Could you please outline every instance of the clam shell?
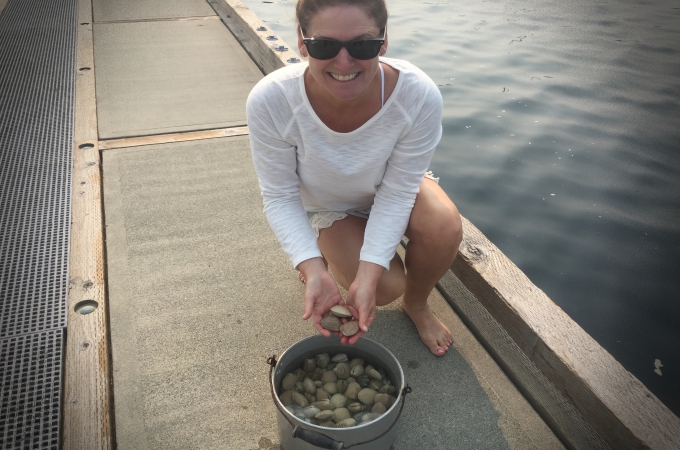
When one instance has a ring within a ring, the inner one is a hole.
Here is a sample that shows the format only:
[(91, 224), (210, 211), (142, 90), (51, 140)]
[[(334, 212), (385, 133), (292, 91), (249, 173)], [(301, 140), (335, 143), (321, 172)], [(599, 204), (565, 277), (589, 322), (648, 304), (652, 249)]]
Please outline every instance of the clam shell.
[(317, 389), (322, 387), (323, 385), (323, 383), (319, 380), (315, 380), (314, 383), (317, 388)]
[(352, 359), (349, 365), (350, 365), (350, 368), (353, 368), (358, 365), (364, 366), (364, 359), (360, 358), (356, 358)]
[(385, 413), (387, 409), (384, 403), (375, 403), (372, 408), (370, 413), (374, 413), (381, 414)]
[(342, 318), (348, 318), (352, 317), (352, 315), (350, 311), (347, 307), (341, 305), (337, 305), (333, 307), (332, 307), (330, 311), (334, 316)]
[(331, 421), (333, 420), (329, 420), (327, 421), (323, 421), (319, 423), (319, 426), (331, 428), (335, 428), (335, 422)]
[(326, 371), (321, 377), (321, 382), (325, 385), (332, 382), (336, 382), (338, 378), (337, 375), (334, 371)]
[(332, 357), (331, 361), (336, 363), (343, 362), (347, 362), (348, 360), (348, 356), (344, 353), (339, 353)]
[(309, 378), (305, 378), (303, 382), (303, 387), (305, 391), (306, 392), (310, 394), (315, 394), (316, 390), (316, 386), (314, 382)]
[(376, 391), (381, 387), (382, 387), (382, 382), (377, 380), (371, 380), (368, 387)]
[(342, 324), (339, 318), (333, 315), (329, 315), (323, 318), (322, 318), (320, 322), (321, 326), (328, 330), (333, 331), (337, 331), (341, 330), (341, 326)]
[(295, 385), (294, 390), (300, 393), (304, 393), (305, 392), (304, 387), (304, 383), (300, 381), (297, 381)]
[(375, 390), (368, 388), (364, 388), (357, 394), (357, 398), (363, 403), (366, 405), (372, 405), (374, 402), (374, 398), (376, 394), (377, 394)]
[(390, 395), (382, 393), (378, 393), (374, 398), (375, 403), (381, 403), (385, 405), (388, 409), (396, 402), (396, 398)]
[(337, 423), (336, 422), (336, 427), (339, 428), (345, 428), (352, 427), (356, 425), (356, 421), (352, 418), (349, 418)]
[(303, 364), (303, 370), (308, 373), (313, 371), (315, 370), (317, 366), (316, 361), (315, 359), (306, 359)]
[(368, 375), (364, 374), (363, 375), (357, 376), (357, 382), (364, 388), (368, 387), (370, 381), (370, 377)]
[(294, 402), (292, 399), (292, 393), (296, 391), (290, 390), (285, 390), (279, 397), (279, 398), (281, 402), (284, 406), (288, 406), (294, 404)]
[(282, 387), (285, 391), (294, 389), (295, 385), (296, 384), (298, 380), (296, 375), (292, 373), (288, 373), (284, 378), (282, 381)]
[(350, 369), (348, 364), (346, 363), (339, 363), (333, 370), (339, 379), (345, 379), (349, 378), (350, 374)]
[(316, 363), (319, 368), (324, 369), (325, 369), (328, 364), (330, 361), (330, 357), (328, 353), (323, 353), (316, 356)]
[(315, 415), (315, 419), (316, 418), (323, 421), (332, 420), (334, 419), (335, 415), (334, 411), (330, 410), (323, 410), (325, 411), (321, 411)]
[(362, 403), (358, 402), (353, 402), (346, 406), (346, 408), (352, 413), (358, 413), (363, 411), (364, 410), (364, 406)]
[(304, 392), (303, 394), (309, 403), (313, 403), (313, 402), (317, 401), (315, 395)]
[(338, 393), (338, 394), (333, 395), (330, 400), (331, 403), (337, 408), (343, 408), (347, 403), (347, 398), (343, 395)]
[(350, 364), (350, 375), (353, 377), (358, 377), (364, 374), (364, 366), (359, 364), (352, 367)]
[(374, 368), (369, 366), (365, 369), (365, 373), (370, 377), (376, 380), (382, 380), (383, 376), (375, 369)]
[(312, 405), (313, 406), (308, 406), (304, 408), (302, 412), (306, 418), (310, 419), (312, 418), (321, 412), (321, 410)]
[(305, 407), (309, 405), (309, 403), (306, 397), (298, 392), (293, 392), (292, 395), (292, 400), (298, 405), (302, 407)]
[(347, 388), (349, 383), (348, 384), (346, 380), (338, 380), (336, 383), (337, 392), (342, 394), (343, 393), (345, 392)]
[(337, 423), (342, 421), (351, 417), (351, 415), (348, 409), (347, 409), (343, 407), (341, 408), (337, 408), (337, 409), (333, 411), (335, 415), (334, 419), (333, 420)]
[(328, 394), (333, 395), (337, 393), (337, 386), (335, 382), (330, 382), (328, 383), (323, 385), (323, 390), (327, 392)]
[(348, 336), (352, 336), (358, 332), (359, 330), (359, 323), (356, 321), (352, 320), (347, 322), (346, 322), (339, 327), (339, 330), (343, 335)]
[(375, 413), (367, 413), (363, 415), (362, 419), (362, 423), (365, 423), (370, 422), (377, 419), (381, 416), (381, 414)]
[(321, 388), (317, 388), (315, 395), (317, 401), (320, 400), (329, 400), (331, 396), (323, 389)]
[(298, 381), (302, 381), (305, 377), (306, 375), (305, 371), (301, 368), (297, 368), (293, 373), (297, 376), (298, 380)]
[(323, 400), (315, 402), (314, 401), (313, 405), (318, 408), (322, 411), (335, 409), (335, 405), (334, 405), (329, 401), (331, 400)]
[(351, 399), (356, 400), (358, 394), (362, 388), (361, 387), (358, 383), (354, 382), (349, 384), (344, 394), (347, 398)]

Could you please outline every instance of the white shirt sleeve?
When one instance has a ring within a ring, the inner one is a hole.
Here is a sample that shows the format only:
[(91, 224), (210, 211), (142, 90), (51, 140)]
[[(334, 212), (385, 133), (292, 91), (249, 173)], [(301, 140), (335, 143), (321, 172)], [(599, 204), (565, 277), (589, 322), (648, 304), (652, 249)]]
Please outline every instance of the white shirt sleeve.
[[(258, 175), (264, 206), (264, 211), (271, 227), (294, 267), (308, 259), (322, 256), (317, 244), (316, 236), (310, 225), (300, 197), (300, 181), (296, 172), (297, 158), (296, 147), (283, 140), (282, 133), (278, 130), (272, 115), (268, 109), (268, 102), (256, 86), (249, 97), (246, 106), (252, 155), (255, 168)], [(280, 102), (273, 102), (274, 107), (285, 108)]]
[(378, 189), (365, 232), (363, 245), (360, 255), (360, 260), (375, 263), (389, 269), (389, 264), (408, 225), (413, 206), (425, 173), (427, 170), (436, 147), (442, 135), (442, 97), (434, 83), (430, 81), (431, 85), (422, 98), (422, 104), (410, 128), (398, 141), (388, 161), (386, 170), (381, 184)]

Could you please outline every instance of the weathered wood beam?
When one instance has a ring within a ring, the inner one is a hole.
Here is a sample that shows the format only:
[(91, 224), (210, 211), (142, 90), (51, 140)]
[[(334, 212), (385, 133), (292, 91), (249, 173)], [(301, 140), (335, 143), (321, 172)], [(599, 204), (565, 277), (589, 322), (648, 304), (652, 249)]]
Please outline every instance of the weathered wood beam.
[[(299, 56), (295, 51), (297, 43), (292, 43), (295, 47), (291, 47), (279, 37), (275, 41), (267, 40), (268, 36), (274, 35), (267, 25), (240, 0), (207, 0), (225, 24), (263, 73), (268, 74), (275, 70), (291, 63), (290, 61), (299, 60)], [(285, 47), (285, 51), (275, 50), (276, 47)]]
[(612, 449), (680, 449), (680, 420), (643, 385), (538, 288), (495, 246), (469, 220), (463, 219), (465, 237), (451, 270), (507, 332), (524, 353), (541, 371), (564, 397), (569, 400)]
[[(62, 448), (66, 450), (107, 450), (115, 448), (113, 405), (110, 366), (110, 346), (108, 334), (108, 312), (104, 258), (101, 182), (101, 163), (98, 143), (95, 89), (91, 0), (79, 0), (77, 34), (73, 164), (72, 183), (72, 208), (69, 265), (69, 282), (66, 350), (64, 376), (63, 427)], [(97, 308), (89, 314), (76, 313), (76, 305), (88, 301)]]
[(207, 139), (238, 136), (249, 134), (247, 125), (240, 127), (234, 127), (208, 130), (173, 133), (156, 135), (122, 138), (112, 139), (99, 141), (99, 149), (103, 151), (112, 149), (151, 145)]

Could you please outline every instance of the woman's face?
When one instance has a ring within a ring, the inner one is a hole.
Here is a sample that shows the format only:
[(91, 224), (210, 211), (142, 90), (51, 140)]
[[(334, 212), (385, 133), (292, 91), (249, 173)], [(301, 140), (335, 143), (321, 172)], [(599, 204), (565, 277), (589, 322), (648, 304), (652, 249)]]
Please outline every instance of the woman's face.
[[(349, 100), (357, 98), (369, 85), (378, 70), (378, 57), (368, 60), (360, 60), (352, 58), (344, 47), (334, 58), (327, 60), (320, 60), (309, 57), (309, 74), (319, 85), (334, 97), (341, 100)], [(314, 16), (306, 31), (305, 38), (324, 38), (342, 41), (348, 41), (356, 39), (378, 39), (383, 37), (375, 21), (360, 7), (343, 5), (324, 8)], [(301, 55), (308, 56), (306, 48), (298, 29), (298, 46)], [(381, 50), (381, 55), (387, 50), (387, 42), (386, 38)]]

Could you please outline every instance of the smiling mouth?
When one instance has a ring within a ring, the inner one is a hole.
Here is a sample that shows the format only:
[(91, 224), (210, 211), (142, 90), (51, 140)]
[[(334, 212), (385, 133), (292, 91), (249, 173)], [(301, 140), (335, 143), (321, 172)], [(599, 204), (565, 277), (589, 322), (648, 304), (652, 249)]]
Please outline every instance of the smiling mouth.
[(328, 72), (335, 80), (340, 81), (349, 81), (357, 77), (359, 73), (359, 72), (343, 76), (332, 73)]

